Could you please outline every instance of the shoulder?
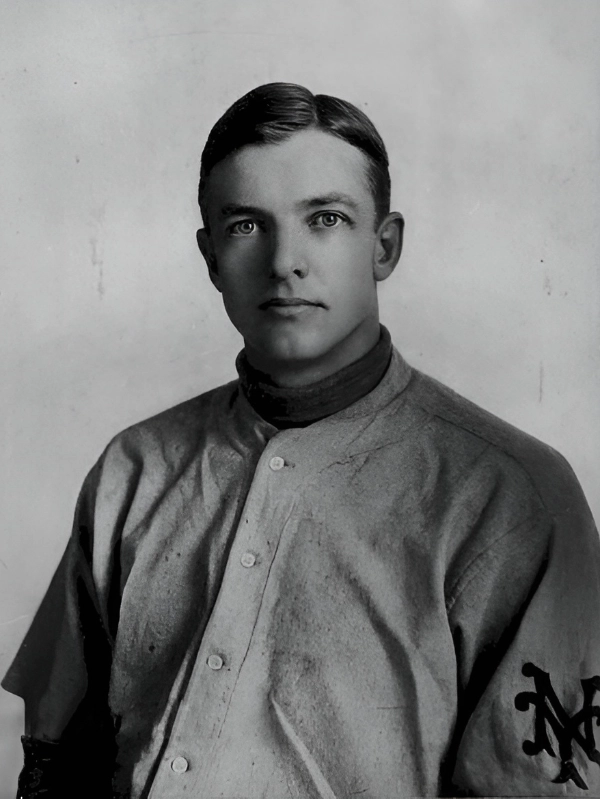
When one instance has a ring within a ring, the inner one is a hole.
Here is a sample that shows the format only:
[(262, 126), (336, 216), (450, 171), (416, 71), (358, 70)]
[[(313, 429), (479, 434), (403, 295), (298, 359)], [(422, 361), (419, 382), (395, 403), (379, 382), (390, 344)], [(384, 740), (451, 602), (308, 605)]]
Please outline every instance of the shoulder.
[(504, 597), (503, 584), (529, 586), (549, 556), (562, 563), (562, 573), (574, 577), (600, 567), (600, 552), (598, 536), (590, 509), (575, 474), (566, 459), (556, 450), (478, 406), (432, 378), (415, 370), (407, 391), (407, 402), (421, 419), (419, 447), (428, 454), (428, 471), (435, 473), (432, 504), (443, 518), (448, 541), (446, 567), (449, 608), (469, 585), (466, 601), (476, 603), (481, 595)]
[(118, 470), (128, 464), (139, 469), (159, 467), (164, 468), (182, 461), (196, 452), (208, 434), (218, 429), (231, 406), (236, 395), (238, 381), (232, 381), (187, 400), (126, 428), (112, 438), (99, 460), (99, 465), (104, 472), (108, 467)]
[(502, 483), (510, 495), (516, 499), (518, 495), (528, 494), (552, 516), (563, 513), (576, 505), (587, 505), (576, 477), (567, 460), (555, 449), (487, 411), (431, 377), (413, 369), (413, 376), (407, 391), (407, 400), (426, 420), (424, 427), (427, 444), (450, 468), (461, 471), (465, 476), (477, 474), (482, 479), (484, 475), (497, 487)]

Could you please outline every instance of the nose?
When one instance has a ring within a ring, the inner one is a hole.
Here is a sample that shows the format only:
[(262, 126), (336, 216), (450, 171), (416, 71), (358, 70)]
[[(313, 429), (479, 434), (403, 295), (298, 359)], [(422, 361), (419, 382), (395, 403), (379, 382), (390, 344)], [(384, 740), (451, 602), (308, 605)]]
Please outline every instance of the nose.
[(272, 236), (272, 243), (270, 257), (270, 277), (275, 280), (281, 281), (286, 279), (293, 274), (300, 278), (305, 277), (308, 272), (308, 267), (302, 249), (300, 236), (295, 232), (278, 229)]

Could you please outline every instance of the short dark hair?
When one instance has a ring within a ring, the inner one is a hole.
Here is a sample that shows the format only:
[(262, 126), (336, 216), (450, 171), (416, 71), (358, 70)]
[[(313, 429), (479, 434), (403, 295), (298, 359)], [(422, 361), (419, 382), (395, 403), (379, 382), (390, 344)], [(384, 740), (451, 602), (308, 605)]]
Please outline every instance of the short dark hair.
[(391, 186), (388, 157), (385, 146), (377, 130), (366, 114), (349, 102), (324, 94), (314, 95), (304, 87), (296, 84), (277, 82), (259, 86), (238, 99), (223, 115), (211, 130), (202, 154), (198, 199), (204, 223), (208, 229), (208, 219), (205, 198), (207, 180), (215, 165), (246, 145), (278, 143), (288, 138), (296, 131), (312, 128), (327, 132), (344, 140), (364, 153), (368, 161), (367, 178), (374, 199), (377, 225), (389, 213)]

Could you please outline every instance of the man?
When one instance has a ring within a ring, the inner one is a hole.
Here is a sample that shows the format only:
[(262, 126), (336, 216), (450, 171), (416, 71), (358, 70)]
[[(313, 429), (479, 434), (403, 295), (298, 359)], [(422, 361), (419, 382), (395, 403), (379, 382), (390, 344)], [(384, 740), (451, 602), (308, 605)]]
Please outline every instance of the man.
[(410, 367), (392, 346), (388, 332), (379, 324), (376, 284), (392, 273), (401, 253), (403, 219), (389, 210), (390, 187), (386, 149), (370, 121), (351, 104), (289, 84), (262, 85), (238, 101), (213, 128), (203, 153), (199, 197), (204, 224), (197, 237), (212, 280), (246, 346), (236, 361), (240, 378), (118, 434), (85, 480), (68, 549), (4, 685), (26, 699), (26, 761), (20, 794), (46, 796), (108, 796), (112, 770), (117, 797), (373, 797), (456, 795), (591, 795), (600, 791), (600, 756), (594, 741), (595, 693), (600, 687), (600, 563), (597, 533), (577, 481), (561, 456)]

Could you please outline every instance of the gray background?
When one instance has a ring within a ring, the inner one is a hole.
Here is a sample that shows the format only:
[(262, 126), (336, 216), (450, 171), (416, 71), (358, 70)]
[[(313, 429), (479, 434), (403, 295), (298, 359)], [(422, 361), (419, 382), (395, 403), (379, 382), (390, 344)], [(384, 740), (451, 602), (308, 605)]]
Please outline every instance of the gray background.
[[(4, 0), (0, 14), (0, 231), (0, 412), (3, 434), (0, 450), (0, 672), (7, 668), (65, 546), (79, 484), (111, 436), (125, 426), (234, 376), (233, 359), (242, 342), (230, 326), (195, 248), (195, 191), (199, 155), (210, 126), (233, 100), (259, 83), (283, 79), (352, 100), (371, 116), (389, 146), (395, 205), (407, 218), (406, 250), (397, 271), (381, 289), (382, 317), (408, 361), (562, 451), (572, 463), (599, 519), (600, 383), (599, 293), (600, 5), (596, 0), (235, 0)], [(12, 797), (20, 762), (21, 700), (0, 692), (0, 799)]]

